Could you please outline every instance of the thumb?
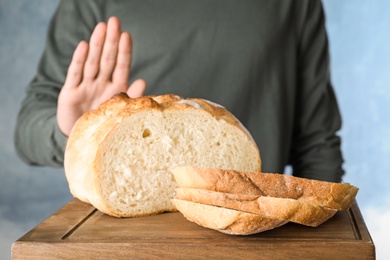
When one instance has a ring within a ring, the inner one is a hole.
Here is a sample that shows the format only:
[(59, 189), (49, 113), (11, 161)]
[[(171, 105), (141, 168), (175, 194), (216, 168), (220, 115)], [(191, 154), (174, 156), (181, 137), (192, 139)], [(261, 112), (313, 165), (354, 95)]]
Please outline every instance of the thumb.
[(130, 85), (127, 91), (128, 96), (132, 98), (142, 97), (146, 89), (147, 85), (145, 80), (141, 79), (137, 79)]

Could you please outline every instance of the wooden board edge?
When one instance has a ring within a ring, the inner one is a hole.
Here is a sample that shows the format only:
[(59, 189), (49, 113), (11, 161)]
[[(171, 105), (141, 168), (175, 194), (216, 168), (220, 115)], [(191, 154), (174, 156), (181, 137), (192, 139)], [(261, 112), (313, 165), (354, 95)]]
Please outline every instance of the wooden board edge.
[(366, 225), (358, 205), (356, 199), (349, 210), (349, 214), (351, 223), (353, 223), (355, 227), (355, 231), (356, 231), (360, 234), (355, 234), (359, 236), (359, 239), (365, 241), (373, 243), (373, 241), (368, 229)]
[(196, 259), (291, 259), (295, 258), (336, 259), (375, 259), (375, 252), (369, 245), (362, 243), (350, 243), (330, 242), (319, 244), (315, 242), (281, 243), (279, 247), (275, 248), (275, 244), (270, 242), (249, 246), (230, 247), (232, 246), (222, 243), (216, 244), (166, 243), (162, 242), (152, 243), (145, 241), (138, 243), (117, 243), (113, 245), (110, 243), (90, 243), (81, 241), (77, 243), (62, 243), (59, 247), (58, 242), (46, 243), (41, 243), (25, 242), (24, 245), (16, 245), (13, 249), (13, 259), (80, 259), (99, 259), (103, 258), (112, 259), (159, 259), (163, 258), (172, 259), (184, 259), (196, 255)]
[[(73, 199), (61, 208), (24, 235), (16, 241), (15, 241), (14, 245), (22, 241), (33, 241), (37, 242), (42, 241), (53, 241), (60, 240), (67, 236), (69, 232), (71, 232), (81, 224), (97, 210), (92, 206), (77, 199)], [(77, 210), (77, 214), (73, 214), (71, 213)], [(58, 223), (65, 223), (62, 225), (58, 225)]]

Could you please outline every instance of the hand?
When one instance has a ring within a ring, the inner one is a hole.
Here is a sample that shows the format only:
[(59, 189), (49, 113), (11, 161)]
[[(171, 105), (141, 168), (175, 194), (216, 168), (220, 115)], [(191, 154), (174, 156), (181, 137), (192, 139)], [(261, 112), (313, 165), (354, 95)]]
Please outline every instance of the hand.
[(130, 71), (132, 52), (132, 40), (129, 32), (121, 32), (119, 19), (115, 17), (111, 17), (106, 24), (102, 22), (96, 26), (91, 36), (90, 43), (84, 41), (80, 42), (74, 52), (63, 87), (59, 95), (57, 110), (57, 119), (58, 125), (63, 134), (69, 135), (75, 123), (82, 114), (86, 112), (94, 109), (117, 93), (121, 92), (125, 92), (131, 97), (135, 98), (143, 95), (147, 83), (143, 80), (137, 80), (128, 87), (128, 80), (130, 75)]

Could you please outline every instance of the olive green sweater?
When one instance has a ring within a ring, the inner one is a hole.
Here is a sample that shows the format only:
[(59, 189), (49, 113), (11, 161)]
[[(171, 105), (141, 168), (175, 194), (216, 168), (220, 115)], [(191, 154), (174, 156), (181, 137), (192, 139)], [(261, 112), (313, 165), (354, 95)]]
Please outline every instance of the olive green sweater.
[(340, 182), (343, 174), (340, 141), (337, 132), (341, 126), (340, 114), (330, 80), (329, 68), (328, 45), (321, 2), (316, 0), (242, 0), (190, 0), (134, 1), (66, 0), (61, 2), (50, 24), (46, 46), (36, 75), (29, 86), (19, 114), (15, 135), (16, 148), (20, 156), (28, 163), (51, 166), (62, 166), (66, 139), (59, 130), (56, 121), (57, 98), (63, 84), (74, 49), (81, 40), (88, 40), (96, 24), (101, 21), (106, 21), (111, 16), (116, 16), (122, 21), (122, 29), (132, 33), (134, 47), (130, 82), (140, 77), (148, 82), (147, 94), (156, 94), (172, 93), (187, 97), (205, 98), (225, 106), (248, 128), (259, 146), (264, 172), (283, 172), (286, 165), (292, 165), (294, 175), (303, 177)]

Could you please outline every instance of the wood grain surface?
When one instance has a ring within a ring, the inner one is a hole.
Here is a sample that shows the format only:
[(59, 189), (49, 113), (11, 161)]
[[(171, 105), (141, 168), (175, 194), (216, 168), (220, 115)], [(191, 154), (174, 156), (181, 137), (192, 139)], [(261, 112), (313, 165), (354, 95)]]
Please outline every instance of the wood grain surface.
[(233, 236), (204, 228), (186, 220), (181, 213), (167, 213), (151, 216), (132, 218), (114, 218), (100, 212), (90, 205), (74, 199), (22, 237), (13, 244), (12, 251), (13, 259), (169, 259), (293, 259), (297, 257), (301, 259), (375, 259), (375, 248), (356, 202), (348, 212), (338, 212), (333, 218), (316, 228), (290, 223), (276, 229), (249, 236)]

